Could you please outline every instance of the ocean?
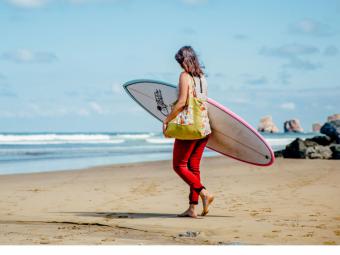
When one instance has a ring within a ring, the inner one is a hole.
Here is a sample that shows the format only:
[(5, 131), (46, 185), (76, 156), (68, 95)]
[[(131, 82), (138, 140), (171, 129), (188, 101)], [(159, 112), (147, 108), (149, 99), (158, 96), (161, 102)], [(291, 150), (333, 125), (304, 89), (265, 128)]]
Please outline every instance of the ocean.
[[(172, 159), (172, 151), (173, 139), (167, 139), (163, 137), (162, 133), (109, 133), (105, 132), (87, 133), (82, 132), (64, 133), (58, 133), (43, 132), (39, 133), (0, 133), (0, 175), (9, 174), (40, 172), (62, 170), (79, 169), (94, 166), (101, 165), (125, 163)], [(304, 138), (312, 137), (320, 133), (280, 133), (272, 134), (262, 133), (263, 136), (275, 151), (283, 148), (297, 137)], [(208, 157), (218, 155), (216, 152), (206, 148), (204, 156)]]

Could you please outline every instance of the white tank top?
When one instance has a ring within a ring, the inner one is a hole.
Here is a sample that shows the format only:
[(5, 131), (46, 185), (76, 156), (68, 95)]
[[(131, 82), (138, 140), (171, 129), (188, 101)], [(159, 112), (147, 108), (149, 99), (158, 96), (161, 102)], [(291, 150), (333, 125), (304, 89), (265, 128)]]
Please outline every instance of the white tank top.
[(206, 101), (208, 96), (207, 87), (207, 82), (204, 76), (201, 77), (193, 76), (194, 79), (193, 84), (195, 89), (196, 95), (199, 98), (205, 101)]

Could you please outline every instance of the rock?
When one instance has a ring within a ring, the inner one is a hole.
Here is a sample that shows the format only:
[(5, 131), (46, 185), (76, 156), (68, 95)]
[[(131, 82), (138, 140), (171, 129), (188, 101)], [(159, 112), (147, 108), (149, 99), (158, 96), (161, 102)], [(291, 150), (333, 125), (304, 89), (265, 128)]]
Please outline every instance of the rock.
[(288, 120), (284, 122), (284, 132), (303, 132), (303, 128), (301, 127), (300, 122), (298, 119), (291, 119), (293, 120)]
[(332, 157), (332, 153), (331, 149), (327, 146), (315, 145), (317, 146), (312, 146), (307, 148), (306, 151), (306, 157), (312, 159), (329, 159)]
[(326, 136), (316, 136), (312, 138), (308, 138), (304, 141), (312, 141), (318, 144), (319, 145), (326, 146), (331, 144), (333, 140), (328, 136), (324, 135)]
[(336, 120), (325, 123), (322, 127), (321, 126), (320, 132), (328, 136), (334, 141), (338, 144), (340, 144), (340, 120)]
[(304, 145), (307, 147), (312, 147), (319, 146), (317, 145), (319, 144), (314, 141), (310, 139), (305, 139), (304, 141)]
[(330, 146), (330, 150), (332, 151), (332, 159), (340, 159), (340, 145), (338, 144), (334, 144)]
[(320, 132), (321, 126), (321, 124), (319, 123), (314, 123), (312, 126), (312, 131), (315, 132)]
[(283, 157), (283, 151), (285, 150), (281, 150), (277, 151), (274, 151), (274, 155), (276, 157), (274, 158)]
[(201, 233), (197, 231), (188, 231), (185, 233), (181, 233), (177, 236), (182, 237), (196, 237)]
[(275, 157), (279, 157), (283, 156), (285, 158), (298, 158), (321, 159), (340, 159), (340, 145), (331, 143), (331, 138), (327, 136), (317, 136), (303, 140), (297, 137), (294, 141), (287, 145), (285, 149), (281, 151), (274, 152)]
[(302, 139), (298, 138), (297, 137), (294, 141), (287, 145), (283, 153), (284, 158), (306, 158), (306, 150), (307, 148)]
[(272, 118), (271, 116), (265, 116), (260, 119), (260, 122), (258, 126), (258, 131), (262, 132), (266, 132), (275, 133), (279, 131), (279, 130), (275, 124), (273, 123)]
[(336, 120), (340, 120), (340, 114), (334, 114), (332, 115), (327, 117), (327, 122), (335, 121)]

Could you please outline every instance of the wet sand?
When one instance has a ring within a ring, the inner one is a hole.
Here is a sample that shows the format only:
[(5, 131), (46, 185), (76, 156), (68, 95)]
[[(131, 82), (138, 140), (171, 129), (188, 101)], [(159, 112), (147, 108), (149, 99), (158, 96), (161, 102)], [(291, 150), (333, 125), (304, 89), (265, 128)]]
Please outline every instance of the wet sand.
[[(187, 208), (189, 187), (172, 170), (171, 161), (163, 161), (103, 166), (77, 170), (0, 176), (0, 244), (340, 244), (340, 161), (330, 160), (299, 160), (278, 158), (272, 166), (263, 168), (246, 164), (224, 157), (202, 158), (202, 182), (215, 196), (215, 200), (207, 216), (196, 219), (175, 217)], [(198, 213), (202, 210), (200, 203)]]

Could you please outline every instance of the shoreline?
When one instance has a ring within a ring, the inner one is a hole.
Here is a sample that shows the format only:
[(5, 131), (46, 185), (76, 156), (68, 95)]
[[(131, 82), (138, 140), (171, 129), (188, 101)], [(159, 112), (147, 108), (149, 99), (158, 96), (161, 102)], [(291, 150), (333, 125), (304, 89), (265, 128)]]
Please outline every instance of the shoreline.
[[(179, 218), (175, 216), (187, 208), (188, 186), (173, 172), (170, 160), (166, 160), (91, 167), (80, 169), (35, 173), (0, 175), (0, 244), (227, 244), (340, 244), (340, 207), (337, 201), (340, 194), (340, 174), (338, 161), (322, 160), (277, 159), (273, 165), (268, 167), (259, 167), (246, 164), (221, 156), (202, 158), (202, 181), (216, 197), (209, 214), (201, 219)], [(198, 214), (201, 210), (201, 202), (198, 207)]]

